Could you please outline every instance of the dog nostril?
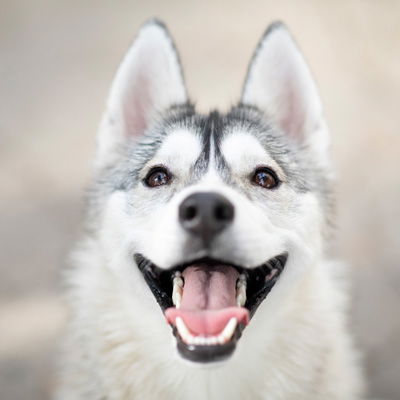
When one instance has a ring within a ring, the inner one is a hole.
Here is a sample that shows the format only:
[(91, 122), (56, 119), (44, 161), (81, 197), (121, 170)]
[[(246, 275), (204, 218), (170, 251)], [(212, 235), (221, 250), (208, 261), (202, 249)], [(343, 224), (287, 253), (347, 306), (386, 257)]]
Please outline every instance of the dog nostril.
[(230, 207), (225, 206), (227, 205), (220, 204), (222, 205), (218, 205), (215, 209), (214, 215), (217, 220), (224, 221), (228, 221), (232, 219), (233, 215), (233, 209)]
[(202, 237), (204, 242), (209, 243), (215, 235), (223, 230), (233, 222), (234, 216), (234, 206), (226, 198), (221, 195), (211, 192), (201, 192), (192, 194), (188, 197), (180, 204), (178, 214), (179, 222), (184, 229), (192, 234)]
[(188, 206), (185, 210), (184, 214), (183, 216), (185, 220), (189, 221), (194, 219), (197, 215), (197, 208), (194, 206)]

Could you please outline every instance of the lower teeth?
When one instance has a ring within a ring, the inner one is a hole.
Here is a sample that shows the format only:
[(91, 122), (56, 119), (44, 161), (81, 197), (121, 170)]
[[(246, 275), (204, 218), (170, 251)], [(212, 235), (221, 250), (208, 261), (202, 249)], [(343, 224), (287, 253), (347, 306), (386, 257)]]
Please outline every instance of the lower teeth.
[(181, 317), (176, 317), (176, 325), (178, 332), (180, 336), (184, 342), (190, 345), (217, 345), (217, 344), (221, 345), (227, 343), (232, 337), (236, 329), (237, 325), (237, 320), (234, 316), (229, 320), (222, 332), (216, 336), (196, 336), (192, 335)]

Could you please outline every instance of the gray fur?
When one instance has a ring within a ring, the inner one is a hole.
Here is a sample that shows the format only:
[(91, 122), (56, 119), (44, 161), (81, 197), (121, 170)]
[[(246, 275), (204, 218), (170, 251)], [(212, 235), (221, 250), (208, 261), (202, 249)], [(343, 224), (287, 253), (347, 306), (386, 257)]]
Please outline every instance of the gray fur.
[(223, 180), (235, 187), (235, 182), (231, 179), (229, 167), (220, 151), (220, 144), (229, 129), (236, 128), (254, 135), (283, 170), (288, 179), (287, 183), (295, 190), (300, 193), (311, 191), (318, 196), (324, 209), (327, 225), (331, 224), (333, 213), (333, 205), (332, 184), (328, 171), (321, 169), (315, 161), (312, 154), (307, 147), (291, 139), (274, 125), (263, 112), (254, 107), (239, 104), (225, 114), (214, 111), (205, 116), (196, 112), (194, 106), (189, 103), (184, 105), (177, 105), (172, 107), (155, 121), (139, 140), (127, 138), (119, 150), (119, 156), (114, 164), (105, 166), (101, 170), (96, 172), (93, 183), (88, 192), (88, 208), (91, 212), (90, 222), (93, 223), (94, 210), (101, 206), (102, 200), (114, 191), (130, 191), (140, 184), (139, 173), (145, 164), (152, 159), (167, 135), (178, 128), (186, 128), (200, 136), (203, 148), (200, 156), (192, 167), (192, 176), (187, 185), (197, 183), (207, 171), (211, 156), (210, 152), (211, 140), (214, 144), (216, 167)]

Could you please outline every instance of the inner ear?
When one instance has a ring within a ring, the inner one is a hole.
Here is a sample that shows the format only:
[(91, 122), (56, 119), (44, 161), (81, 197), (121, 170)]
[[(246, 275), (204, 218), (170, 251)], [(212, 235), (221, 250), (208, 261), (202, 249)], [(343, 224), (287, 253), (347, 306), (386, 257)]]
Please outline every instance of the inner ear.
[(99, 148), (100, 158), (111, 151), (114, 145), (123, 143), (125, 139), (137, 137), (143, 134), (160, 115), (172, 106), (187, 103), (187, 95), (178, 55), (171, 37), (164, 24), (156, 20), (151, 20), (141, 28), (136, 39), (124, 58), (117, 72), (113, 82), (107, 104), (107, 108), (100, 131), (99, 140)]
[(274, 23), (269, 27), (258, 46), (249, 67), (242, 95), (242, 103), (255, 106), (271, 118), (282, 131), (291, 137), (301, 142), (307, 141), (309, 136), (319, 127), (322, 119), (322, 108), (317, 89), (309, 69), (299, 49), (290, 34), (282, 23)]

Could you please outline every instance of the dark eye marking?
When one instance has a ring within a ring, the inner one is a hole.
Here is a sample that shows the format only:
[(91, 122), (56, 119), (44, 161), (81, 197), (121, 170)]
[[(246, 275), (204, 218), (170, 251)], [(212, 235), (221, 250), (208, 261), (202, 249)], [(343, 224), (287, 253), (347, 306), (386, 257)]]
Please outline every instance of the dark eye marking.
[(144, 179), (143, 180), (144, 185), (150, 188), (153, 188), (169, 184), (171, 181), (173, 177), (172, 175), (166, 167), (160, 166), (156, 166), (152, 168), (151, 168)]
[(273, 189), (277, 187), (278, 187), (281, 182), (278, 177), (276, 173), (271, 168), (267, 167), (258, 167), (254, 172), (251, 177), (251, 179), (253, 183), (266, 189)]

